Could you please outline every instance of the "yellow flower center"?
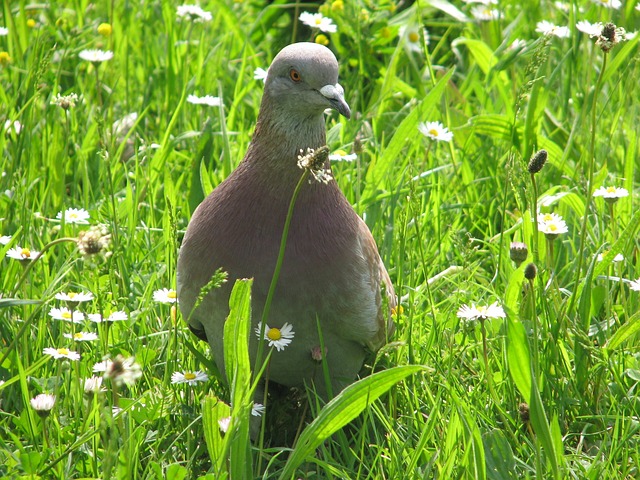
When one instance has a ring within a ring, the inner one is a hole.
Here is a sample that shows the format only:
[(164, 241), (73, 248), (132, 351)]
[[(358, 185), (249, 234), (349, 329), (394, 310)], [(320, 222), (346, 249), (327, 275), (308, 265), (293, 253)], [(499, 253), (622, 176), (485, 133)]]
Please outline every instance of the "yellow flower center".
[(267, 336), (271, 341), (276, 341), (281, 339), (281, 333), (280, 329), (276, 328), (272, 328), (267, 332)]
[(553, 232), (557, 230), (558, 230), (558, 228), (556, 224), (551, 223), (551, 224), (548, 225), (549, 230)]
[(616, 193), (616, 187), (612, 186), (608, 186), (610, 187), (607, 187), (606, 192), (609, 193)]
[(420, 37), (419, 36), (418, 32), (411, 32), (408, 34), (408, 38), (411, 43), (416, 43), (418, 42)]
[(24, 258), (30, 258), (31, 256), (31, 251), (27, 248), (22, 248), (20, 255)]
[(79, 333), (75, 333), (73, 336), (74, 339), (79, 340), (84, 338), (84, 334), (81, 332), (77, 332)]
[(61, 317), (65, 319), (71, 319), (72, 317), (71, 313), (66, 311), (64, 312), (62, 312)]
[(428, 131), (428, 132), (430, 135), (437, 136), (439, 135), (439, 131), (433, 128), (429, 130)]
[(167, 293), (167, 297), (173, 299), (177, 298), (177, 292), (173, 290), (171, 290)]
[(320, 25), (322, 24), (322, 20), (324, 19), (321, 18), (317, 18), (315, 19), (315, 23), (316, 25)]
[(197, 377), (196, 376), (195, 374), (191, 372), (188, 372), (184, 374), (184, 378), (187, 380), (193, 380)]
[(74, 292), (70, 292), (67, 294), (68, 298), (73, 299), (77, 294)]
[(475, 308), (477, 309), (477, 310), (481, 317), (482, 316), (486, 316), (486, 315), (488, 308), (485, 306), (479, 306)]
[(553, 216), (550, 214), (544, 214), (543, 216), (543, 220), (544, 222), (548, 222), (553, 220)]
[(69, 354), (69, 350), (65, 348), (59, 348), (58, 350), (57, 348), (57, 353), (61, 355), (65, 355), (65, 356)]

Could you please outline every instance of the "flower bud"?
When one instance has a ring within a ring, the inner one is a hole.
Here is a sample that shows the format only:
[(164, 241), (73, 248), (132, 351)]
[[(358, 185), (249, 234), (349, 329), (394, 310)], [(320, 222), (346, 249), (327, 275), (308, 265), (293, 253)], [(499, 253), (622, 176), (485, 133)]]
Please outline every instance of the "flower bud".
[(510, 249), (509, 251), (511, 260), (515, 263), (518, 268), (527, 258), (528, 256), (528, 250), (527, 245), (521, 242), (512, 242), (510, 245)]

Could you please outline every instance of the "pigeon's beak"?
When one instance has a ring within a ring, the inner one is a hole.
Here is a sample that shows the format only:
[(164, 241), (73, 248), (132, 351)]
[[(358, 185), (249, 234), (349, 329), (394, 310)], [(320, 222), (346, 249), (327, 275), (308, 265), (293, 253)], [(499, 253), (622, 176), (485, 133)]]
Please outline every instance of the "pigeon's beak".
[(340, 84), (336, 84), (334, 85), (326, 85), (319, 90), (322, 95), (329, 100), (331, 106), (348, 119), (350, 118), (351, 114), (350, 108), (344, 98), (344, 90)]

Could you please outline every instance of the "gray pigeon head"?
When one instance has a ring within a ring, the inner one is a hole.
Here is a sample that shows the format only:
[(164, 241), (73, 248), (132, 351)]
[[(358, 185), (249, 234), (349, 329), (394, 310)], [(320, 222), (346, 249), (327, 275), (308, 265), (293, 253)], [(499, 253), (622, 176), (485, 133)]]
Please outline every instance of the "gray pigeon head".
[(272, 102), (279, 105), (292, 115), (299, 113), (304, 116), (313, 115), (318, 115), (327, 108), (333, 108), (346, 117), (350, 118), (350, 109), (344, 98), (344, 90), (338, 83), (338, 63), (333, 53), (327, 48), (318, 44), (305, 42), (290, 45), (282, 49), (274, 59), (269, 69), (265, 85), (265, 96), (269, 97)]

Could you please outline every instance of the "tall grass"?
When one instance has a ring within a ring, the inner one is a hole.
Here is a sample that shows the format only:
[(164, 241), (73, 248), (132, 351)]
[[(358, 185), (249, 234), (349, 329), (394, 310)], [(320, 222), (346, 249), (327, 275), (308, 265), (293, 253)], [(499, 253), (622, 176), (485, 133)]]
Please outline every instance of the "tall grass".
[[(297, 15), (316, 6), (297, 3), (201, 1), (212, 20), (200, 24), (176, 18), (177, 2), (87, 1), (38, 4), (15, 0), (0, 8), (0, 26), (9, 30), (0, 40), (0, 234), (12, 237), (0, 251), (0, 476), (12, 478), (334, 478), (636, 478), (640, 467), (638, 384), (640, 380), (639, 295), (630, 282), (638, 278), (638, 178), (640, 98), (637, 36), (605, 52), (575, 26), (578, 21), (612, 22), (632, 33), (640, 27), (640, 12), (631, 1), (614, 10), (586, 0), (568, 2), (565, 9), (545, 0), (523, 11), (519, 2), (499, 2), (497, 19), (477, 21), (464, 3), (332, 1), (319, 8), (336, 23), (339, 33), (326, 35), (341, 64), (340, 80), (354, 114), (350, 122), (331, 114), (327, 121), (329, 149), (359, 153), (356, 162), (334, 164), (335, 179), (372, 230), (401, 300), (395, 338), (370, 363), (377, 372), (355, 384), (321, 410), (309, 405), (316, 417), (291, 449), (248, 439), (250, 401), (249, 365), (239, 361), (248, 329), (243, 320), (251, 283), (235, 286), (235, 312), (226, 342), (239, 356), (231, 390), (220, 381), (206, 345), (190, 334), (172, 303), (154, 301), (154, 291), (175, 286), (176, 251), (194, 208), (240, 161), (252, 136), (263, 84), (252, 76), (286, 44), (318, 37), (297, 21)], [(96, 362), (134, 356), (143, 376), (127, 385), (105, 378), (106, 391), (87, 396), (83, 387)], [(125, 321), (75, 324), (51, 318), (50, 309), (65, 306), (56, 293), (90, 291), (95, 299), (72, 307), (86, 314), (126, 313)], [(97, 224), (110, 234), (108, 253), (82, 256), (74, 239)], [(464, 322), (456, 314), (462, 304), (489, 305), (496, 301), (506, 310), (506, 318)], [(537, 212), (561, 214), (569, 231), (551, 238), (536, 229)], [(432, 140), (418, 133), (418, 124), (439, 120), (455, 134), (451, 143)], [(57, 402), (47, 418), (40, 417), (29, 403), (39, 393), (54, 393)], [(171, 383), (173, 372), (207, 371), (210, 380), (193, 385)], [(630, 194), (613, 204), (592, 195), (601, 185), (625, 188)], [(98, 64), (79, 59), (80, 51), (96, 48), (113, 51), (113, 59)], [(44, 253), (30, 264), (4, 256), (16, 245)], [(535, 32), (541, 19), (571, 29), (568, 39)], [(55, 218), (70, 207), (88, 210), (90, 226)], [(511, 241), (526, 242), (530, 254), (519, 267), (509, 258)], [(42, 352), (47, 346), (79, 351), (80, 361), (54, 359)], [(540, 148), (549, 152), (546, 166), (532, 177), (526, 167)], [(190, 94), (221, 96), (222, 107), (191, 104)], [(66, 109), (52, 103), (57, 94), (78, 94), (78, 104)], [(64, 334), (97, 332), (98, 341), (76, 342)], [(535, 277), (524, 272), (530, 262), (537, 266)], [(218, 422), (232, 417), (226, 434)]]

